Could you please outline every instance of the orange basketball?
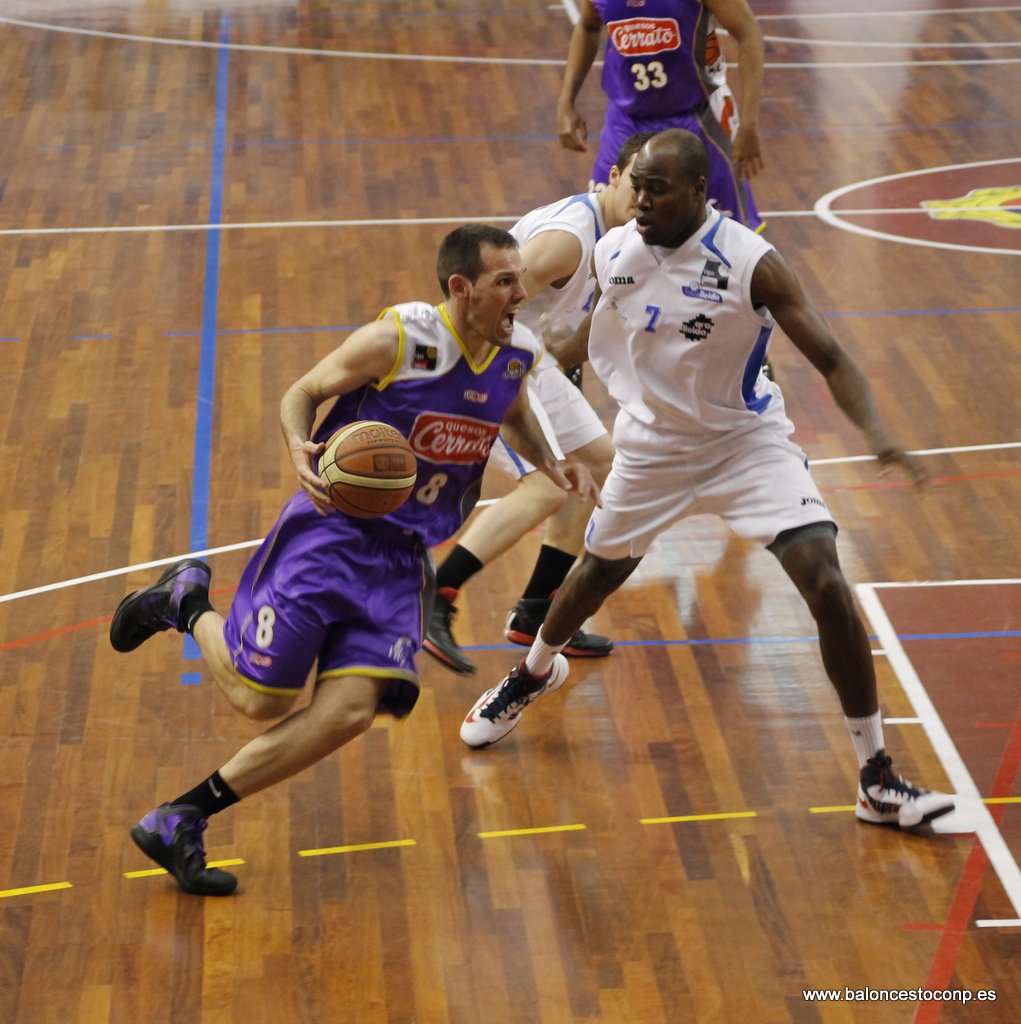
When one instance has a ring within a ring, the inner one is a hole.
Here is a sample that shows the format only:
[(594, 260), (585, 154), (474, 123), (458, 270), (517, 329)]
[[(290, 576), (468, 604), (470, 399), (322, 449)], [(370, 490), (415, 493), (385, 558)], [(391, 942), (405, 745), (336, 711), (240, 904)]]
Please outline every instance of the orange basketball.
[(416, 458), (406, 438), (394, 427), (378, 421), (357, 421), (338, 430), (330, 439), (319, 463), (319, 474), (336, 509), (352, 517), (367, 519), (383, 516), (399, 508), (410, 495), (415, 483), (417, 471)]

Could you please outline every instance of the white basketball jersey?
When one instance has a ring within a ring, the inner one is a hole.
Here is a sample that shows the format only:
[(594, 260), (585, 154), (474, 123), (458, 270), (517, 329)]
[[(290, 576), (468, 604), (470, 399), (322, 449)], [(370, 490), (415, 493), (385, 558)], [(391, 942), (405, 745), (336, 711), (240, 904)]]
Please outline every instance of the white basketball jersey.
[(765, 418), (791, 431), (779, 389), (760, 372), (774, 322), (769, 310), (752, 308), (749, 285), (756, 263), (774, 247), (752, 231), (709, 206), (704, 226), (675, 250), (652, 250), (640, 237), (634, 221), (608, 232), (595, 248), (596, 273), (602, 293), (593, 317), (588, 356), (593, 368), (621, 409), (614, 434), (637, 441), (641, 447), (662, 448), (664, 434), (672, 448), (690, 449), (720, 436), (754, 428)]
[(530, 297), (518, 318), (539, 334), (539, 319), (544, 314), (551, 319), (560, 319), (570, 328), (576, 328), (591, 310), (591, 303), (594, 292), (594, 279), (591, 273), (591, 259), (596, 243), (606, 233), (597, 197), (594, 193), (573, 196), (536, 209), (523, 216), (509, 231), (522, 247), (533, 237), (545, 231), (563, 231), (574, 235), (580, 243), (582, 252), (578, 267), (562, 288), (549, 287), (534, 298)]

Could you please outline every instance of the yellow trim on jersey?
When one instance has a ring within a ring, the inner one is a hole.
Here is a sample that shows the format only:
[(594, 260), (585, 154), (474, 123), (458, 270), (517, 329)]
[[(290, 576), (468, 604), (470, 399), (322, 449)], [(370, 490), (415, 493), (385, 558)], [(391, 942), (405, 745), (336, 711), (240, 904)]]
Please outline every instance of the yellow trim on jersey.
[(453, 325), (446, 308), (446, 304), (442, 303), (437, 308), (440, 316), (457, 343), (470, 367), (476, 375), (481, 374), (494, 360), (498, 350), (496, 346), (491, 344), (489, 353), (484, 361), (480, 364), (476, 364)]
[(406, 342), (406, 333), (404, 325), (394, 307), (387, 307), (377, 316), (377, 321), (385, 318), (388, 313), (392, 313), (392, 318), (398, 328), (399, 335), (397, 355), (393, 366), (387, 374), (372, 385), (376, 390), (382, 390), (396, 378), (403, 364)]
[(340, 669), (327, 670), (317, 675), (316, 680), (317, 685), (321, 680), (350, 676), (360, 676), (378, 679), (400, 679), (419, 685), (419, 678), (416, 673), (404, 670), (373, 667), (348, 667)]
[(301, 694), (304, 686), (296, 688), (269, 687), (249, 679), (235, 669), (235, 676), (248, 687), (260, 693), (276, 696), (283, 696), (295, 698)]

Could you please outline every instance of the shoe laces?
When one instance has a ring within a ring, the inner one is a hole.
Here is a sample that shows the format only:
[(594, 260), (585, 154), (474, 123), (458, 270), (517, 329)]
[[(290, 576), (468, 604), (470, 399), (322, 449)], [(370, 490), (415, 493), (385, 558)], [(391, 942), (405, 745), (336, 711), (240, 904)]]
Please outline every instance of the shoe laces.
[(190, 823), (179, 826), (182, 837), (182, 851), (183, 857), (190, 869), (202, 871), (206, 870), (206, 856), (202, 834), (207, 829), (208, 821), (204, 818), (199, 818)]
[(479, 715), (493, 721), (505, 714), (511, 717), (518, 713), (542, 691), (551, 673), (538, 677), (533, 676), (525, 670), (523, 661), (508, 676), (494, 692), (484, 708), (480, 710)]
[(875, 781), (869, 781), (869, 786), (877, 785), (881, 793), (893, 793), (910, 799), (920, 795), (921, 791), (892, 770), (892, 759), (883, 753), (868, 760), (867, 765), (879, 774)]
[(450, 601), (438, 593), (434, 603), (433, 616), (434, 620), (439, 619), (443, 626), (448, 626), (458, 614), (458, 608)]

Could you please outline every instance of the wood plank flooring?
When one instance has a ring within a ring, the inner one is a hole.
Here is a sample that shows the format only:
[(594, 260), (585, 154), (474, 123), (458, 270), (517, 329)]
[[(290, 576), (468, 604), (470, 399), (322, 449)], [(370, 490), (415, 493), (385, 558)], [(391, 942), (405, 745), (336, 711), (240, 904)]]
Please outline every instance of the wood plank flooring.
[[(890, 426), (922, 457), (935, 482), (925, 494), (877, 474), (816, 373), (779, 337), (771, 358), (817, 480), (840, 525), (840, 555), (850, 581), (875, 593), (906, 658), (876, 653), (889, 746), (909, 778), (952, 789), (961, 769), (933, 739), (905, 687), (905, 662), (916, 673), (1005, 845), (1000, 860), (971, 832), (913, 836), (855, 825), (855, 765), (837, 703), (822, 673), (811, 618), (771, 557), (701, 518), (676, 527), (591, 624), (619, 644), (609, 660), (573, 664), (571, 679), (495, 749), (471, 753), (456, 737), (459, 721), (484, 684), (498, 681), (517, 655), (502, 639), (503, 618), (524, 584), (541, 537), (535, 533), (465, 587), (456, 631), (480, 666), (475, 679), (457, 678), (422, 656), (423, 699), (409, 721), (378, 725), (317, 767), (212, 819), (206, 838), (210, 860), (237, 863), (239, 895), (208, 902), (184, 896), (133, 847), (126, 830), (155, 803), (196, 783), (259, 729), (230, 712), (179, 637), (158, 637), (126, 659), (108, 647), (108, 617), (124, 593), (154, 578), (152, 563), (210, 549), (215, 603), (225, 610), (248, 554), (294, 486), (276, 421), (279, 395), (305, 368), (390, 302), (438, 297), (432, 266), (438, 238), (459, 221), (509, 223), (527, 209), (585, 187), (590, 159), (558, 148), (552, 117), (571, 25), (567, 9), (534, 0), (148, 3), (7, 0), (0, 11), (0, 1021), (12, 1024), (703, 1024), (1011, 1024), (1021, 1018), (1021, 925), (1009, 868), (1021, 859), (1019, 567), (1021, 320), (1018, 287), (1021, 110), (1017, 92), (1021, 7), (905, 0), (864, 14), (846, 1), (773, 0), (754, 5), (769, 41), (762, 123), (767, 169), (754, 183), (768, 232), (870, 378)], [(918, 205), (990, 187), (1005, 221), (934, 221)], [(594, 133), (604, 109), (594, 70), (581, 99)], [(610, 401), (589, 373), (585, 391), (609, 423)], [(921, 988), (955, 992), (947, 1001), (919, 1000)], [(493, 473), (487, 498), (509, 486)]]

